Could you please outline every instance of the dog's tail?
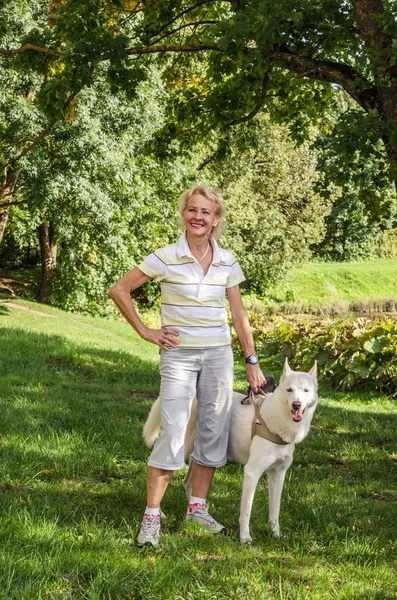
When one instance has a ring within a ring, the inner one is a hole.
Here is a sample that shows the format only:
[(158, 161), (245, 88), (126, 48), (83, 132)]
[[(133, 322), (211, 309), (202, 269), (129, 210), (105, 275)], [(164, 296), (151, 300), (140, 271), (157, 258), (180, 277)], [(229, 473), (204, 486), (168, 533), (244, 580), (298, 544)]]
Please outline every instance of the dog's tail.
[(150, 449), (153, 446), (159, 434), (160, 426), (160, 399), (158, 398), (154, 403), (151, 409), (143, 429), (143, 437), (146, 444)]

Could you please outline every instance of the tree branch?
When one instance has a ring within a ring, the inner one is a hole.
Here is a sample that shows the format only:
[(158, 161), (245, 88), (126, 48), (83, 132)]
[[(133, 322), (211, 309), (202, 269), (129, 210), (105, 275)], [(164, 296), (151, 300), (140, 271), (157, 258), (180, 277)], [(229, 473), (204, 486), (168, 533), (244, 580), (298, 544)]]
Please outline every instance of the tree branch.
[(167, 23), (162, 26), (156, 33), (157, 36), (179, 19), (186, 14), (199, 7), (210, 2), (214, 2), (216, 0), (201, 0), (201, 1), (190, 7), (189, 7), (181, 12), (177, 15), (171, 20)]
[(9, 165), (13, 165), (19, 161), (19, 160), (25, 156), (39, 144), (54, 126), (57, 123), (58, 119), (53, 119), (42, 131), (35, 136), (31, 144), (25, 147), (23, 151), (17, 156), (9, 160)]
[(217, 150), (213, 153), (198, 166), (197, 169), (199, 171), (203, 170), (204, 168), (214, 160), (215, 160), (218, 154), (218, 150)]
[[(10, 159), (8, 162), (9, 165), (13, 165), (26, 155), (38, 145), (51, 130), (55, 125), (58, 121), (58, 119), (53, 119), (44, 129), (33, 138), (31, 144), (25, 147), (23, 151), (19, 155), (15, 157)], [(77, 92), (69, 95), (64, 105), (63, 110), (65, 111), (76, 96)]]
[[(128, 56), (172, 52), (180, 53), (187, 52), (200, 52), (204, 50), (214, 50), (219, 51), (217, 44), (187, 44), (183, 45), (175, 44), (164, 44), (162, 45), (146, 46), (127, 49), (126, 52)], [(109, 60), (111, 56), (110, 53), (104, 53), (99, 60), (102, 61)]]
[(276, 62), (280, 62), (284, 67), (298, 75), (325, 82), (339, 85), (344, 88), (351, 97), (365, 110), (369, 110), (377, 107), (377, 102), (374, 88), (370, 82), (365, 81), (365, 89), (357, 87), (357, 80), (363, 80), (362, 75), (352, 67), (343, 63), (339, 63), (330, 61), (320, 61), (294, 54), (284, 47), (272, 52), (270, 57)]
[(259, 95), (258, 99), (253, 109), (247, 115), (228, 124), (229, 126), (233, 126), (251, 120), (260, 110), (265, 102), (267, 89), (268, 89), (269, 83), (270, 78), (268, 73), (266, 73), (263, 80), (261, 91)]
[(199, 21), (186, 23), (175, 29), (165, 33), (161, 36), (156, 39), (153, 43), (156, 44), (163, 39), (168, 36), (176, 33), (188, 27), (195, 27), (195, 29), (200, 26), (202, 25), (209, 24), (215, 24), (219, 23), (219, 21), (213, 20), (202, 20), (204, 21)]
[[(18, 200), (20, 201), (1, 202), (0, 205), (0, 211), (4, 209), (10, 208), (10, 207), (14, 206), (18, 206), (23, 205), (28, 203), (24, 200)], [(6, 194), (2, 195), (5, 197), (8, 195)]]
[(0, 48), (0, 55), (7, 56), (13, 56), (25, 53), (25, 52), (32, 51), (54, 57), (59, 57), (63, 53), (47, 48), (38, 46), (30, 43), (26, 43), (20, 48), (12, 49), (8, 49)]

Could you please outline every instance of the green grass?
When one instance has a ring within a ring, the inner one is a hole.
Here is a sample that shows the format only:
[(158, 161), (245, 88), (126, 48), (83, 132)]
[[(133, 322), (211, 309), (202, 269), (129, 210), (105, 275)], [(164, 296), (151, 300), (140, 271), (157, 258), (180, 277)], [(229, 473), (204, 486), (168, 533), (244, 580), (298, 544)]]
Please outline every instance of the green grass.
[(397, 260), (379, 260), (371, 262), (345, 263), (310, 263), (294, 268), (280, 286), (273, 291), (272, 296), (276, 301), (291, 301), (307, 303), (318, 303), (327, 304), (341, 302), (348, 302), (367, 301), (388, 298), (397, 298)]
[[(142, 427), (159, 387), (157, 348), (141, 341), (127, 324), (73, 315), (17, 299), (15, 303), (42, 314), (0, 303), (1, 408), (0, 467), (0, 599), (179, 600), (287, 600), (317, 599), (396, 600), (397, 536), (396, 532), (397, 472), (397, 409), (389, 400), (366, 394), (338, 394), (321, 387), (321, 400), (310, 435), (296, 450), (294, 463), (287, 475), (281, 510), (282, 539), (272, 539), (267, 524), (267, 500), (266, 479), (260, 481), (254, 502), (251, 526), (255, 544), (251, 547), (239, 546), (238, 521), (242, 468), (231, 464), (217, 472), (209, 499), (215, 516), (228, 527), (228, 536), (212, 537), (182, 525), (186, 506), (182, 485), (183, 472), (176, 475), (161, 506), (168, 517), (163, 522), (162, 548), (158, 551), (138, 550), (134, 542), (145, 501), (147, 451), (141, 437)], [(245, 388), (241, 360), (237, 357), (236, 387)], [(264, 363), (263, 368), (277, 373), (273, 365)]]
[[(295, 267), (290, 272), (278, 286), (271, 289), (265, 302), (250, 295), (245, 295), (245, 303), (248, 307), (254, 305), (259, 312), (271, 304), (270, 311), (284, 313), (317, 312), (321, 314), (353, 312), (397, 312), (397, 259), (385, 259), (368, 262), (344, 263), (310, 263)], [(33, 299), (37, 293), (40, 271), (36, 267), (28, 269), (0, 270), (0, 298), (12, 299), (13, 295)]]

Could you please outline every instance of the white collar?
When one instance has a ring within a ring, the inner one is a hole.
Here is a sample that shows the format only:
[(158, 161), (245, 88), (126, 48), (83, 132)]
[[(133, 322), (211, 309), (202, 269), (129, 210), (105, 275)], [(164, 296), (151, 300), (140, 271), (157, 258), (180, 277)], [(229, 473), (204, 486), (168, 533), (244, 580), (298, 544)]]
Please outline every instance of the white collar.
[[(187, 240), (186, 231), (184, 231), (180, 237), (177, 243), (176, 253), (179, 258), (186, 257), (194, 259)], [(213, 255), (212, 264), (220, 264), (223, 262), (220, 249), (214, 237), (211, 236), (210, 240), (213, 250)]]

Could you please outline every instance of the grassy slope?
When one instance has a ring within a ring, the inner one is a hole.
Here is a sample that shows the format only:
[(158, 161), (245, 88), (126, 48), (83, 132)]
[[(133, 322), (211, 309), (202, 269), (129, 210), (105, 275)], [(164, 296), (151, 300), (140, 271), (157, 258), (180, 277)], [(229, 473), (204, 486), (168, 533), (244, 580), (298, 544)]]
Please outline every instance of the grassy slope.
[[(370, 262), (346, 263), (310, 263), (294, 268), (282, 283), (272, 291), (271, 299), (277, 302), (293, 301), (308, 304), (329, 304), (341, 302), (368, 301), (391, 298), (397, 299), (397, 259), (393, 260), (381, 260)], [(0, 297), (7, 297), (11, 298), (13, 293), (17, 295), (33, 299), (38, 284), (39, 272), (36, 268), (25, 270), (0, 270)]]
[[(395, 600), (395, 571), (397, 564), (395, 517), (397, 479), (396, 450), (397, 410), (387, 399), (334, 393), (322, 388), (321, 401), (310, 436), (296, 450), (296, 461), (287, 476), (280, 517), (284, 538), (272, 540), (266, 524), (267, 501), (265, 479), (259, 483), (252, 516), (253, 547), (240, 547), (238, 540), (238, 516), (242, 471), (240, 466), (229, 465), (217, 473), (210, 499), (217, 517), (228, 526), (228, 537), (211, 537), (182, 525), (186, 505), (182, 489), (182, 474), (177, 474), (161, 506), (165, 513), (163, 545), (159, 552), (139, 551), (133, 546), (145, 496), (145, 475), (148, 452), (141, 440), (141, 429), (159, 385), (156, 348), (140, 341), (127, 325), (68, 314), (24, 302), (25, 306), (53, 315), (49, 317), (0, 304), (1, 407), (0, 436), (0, 507), (2, 518), (0, 533), (0, 599), (24, 599), (198, 600), (316, 599)], [(243, 387), (243, 370), (238, 360), (237, 386)]]
[(294, 268), (288, 277), (274, 292), (274, 298), (280, 301), (293, 300), (308, 303), (321, 303), (328, 304), (333, 302), (344, 301), (371, 300), (385, 298), (397, 298), (397, 260), (379, 260), (374, 262), (352, 263), (310, 263)]

